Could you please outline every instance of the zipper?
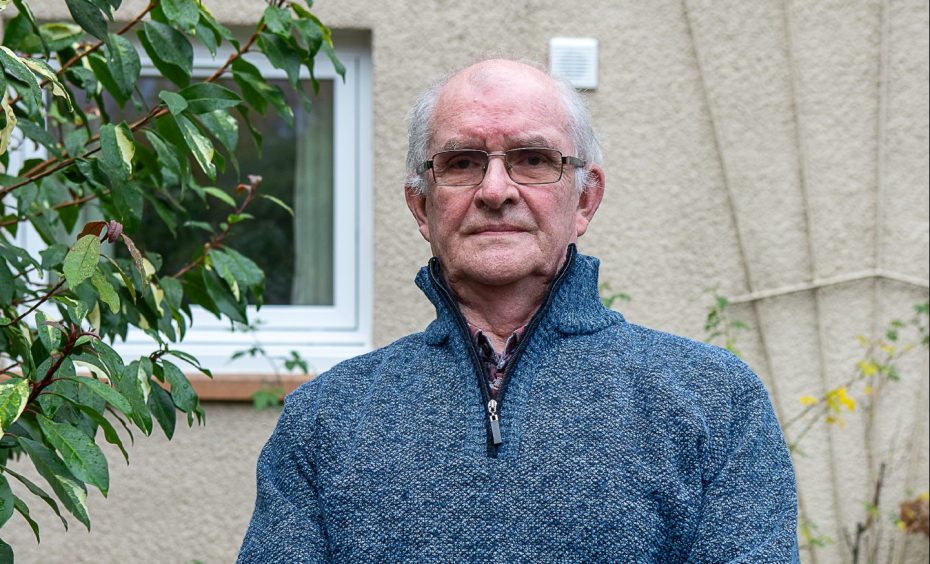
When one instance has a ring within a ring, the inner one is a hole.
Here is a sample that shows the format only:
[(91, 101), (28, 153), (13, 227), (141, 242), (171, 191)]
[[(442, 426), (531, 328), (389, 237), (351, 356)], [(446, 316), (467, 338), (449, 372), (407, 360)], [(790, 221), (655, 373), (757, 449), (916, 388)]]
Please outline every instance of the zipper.
[(561, 284), (572, 264), (577, 253), (576, 245), (570, 244), (566, 253), (565, 262), (549, 286), (542, 303), (532, 318), (517, 347), (507, 361), (503, 381), (496, 400), (491, 397), (487, 376), (480, 360), (476, 346), (458, 304), (439, 272), (439, 260), (435, 257), (431, 258), (427, 270), (431, 280), (452, 313), (457, 325), (465, 340), (479, 383), (485, 408), (488, 434), (488, 455), (496, 459), (498, 446), (503, 443), (500, 428), (500, 409), (511, 376), (529, 340), (550, 305), (556, 291)]

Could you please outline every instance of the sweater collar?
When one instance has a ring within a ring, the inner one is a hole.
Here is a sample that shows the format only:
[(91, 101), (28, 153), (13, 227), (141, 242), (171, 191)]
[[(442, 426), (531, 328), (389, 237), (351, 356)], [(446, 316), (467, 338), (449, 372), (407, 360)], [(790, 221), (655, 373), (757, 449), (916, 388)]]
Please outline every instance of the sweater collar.
[[(545, 330), (550, 328), (566, 335), (575, 335), (593, 333), (623, 318), (617, 313), (603, 307), (598, 290), (598, 280), (599, 260), (594, 257), (578, 254), (573, 243), (567, 248), (566, 259), (569, 263), (563, 279), (552, 295), (549, 306), (543, 316), (540, 329)], [(425, 329), (425, 337), (430, 344), (438, 345), (447, 340), (450, 335), (456, 331), (456, 316), (461, 315), (459, 311), (451, 311), (440, 295), (441, 289), (429, 274), (429, 265), (422, 267), (415, 280), (417, 285), (426, 295), (436, 308), (437, 318)]]

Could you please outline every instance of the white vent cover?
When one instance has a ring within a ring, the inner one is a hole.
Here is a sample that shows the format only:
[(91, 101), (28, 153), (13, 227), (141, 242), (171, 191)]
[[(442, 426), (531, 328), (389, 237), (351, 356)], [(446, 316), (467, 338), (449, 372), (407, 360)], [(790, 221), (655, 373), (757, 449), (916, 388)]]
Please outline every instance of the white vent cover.
[(563, 77), (578, 89), (593, 89), (597, 87), (598, 75), (598, 49), (597, 40), (593, 38), (578, 38), (556, 37), (549, 40), (549, 57), (550, 71), (553, 75)]

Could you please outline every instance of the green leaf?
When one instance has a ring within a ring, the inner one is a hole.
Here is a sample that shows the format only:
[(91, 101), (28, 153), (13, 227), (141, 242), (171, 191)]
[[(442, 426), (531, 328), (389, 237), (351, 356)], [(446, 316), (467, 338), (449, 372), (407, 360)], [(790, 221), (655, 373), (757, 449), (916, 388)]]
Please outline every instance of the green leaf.
[(93, 274), (97, 267), (100, 253), (100, 240), (96, 235), (90, 234), (80, 238), (70, 250), (65, 258), (63, 268), (64, 275), (70, 288), (74, 288)]
[(141, 68), (141, 63), (137, 52), (131, 41), (120, 35), (110, 33), (108, 37), (107, 52), (107, 62), (111, 77), (125, 100), (129, 98), (139, 79)]
[(159, 93), (158, 97), (164, 102), (169, 111), (173, 115), (178, 115), (188, 109), (188, 104), (186, 99), (178, 93), (171, 91), (164, 90)]
[(219, 110), (198, 115), (196, 119), (231, 153), (234, 152), (238, 142), (238, 122), (234, 117), (225, 111)]
[(218, 84), (202, 82), (186, 87), (177, 93), (187, 101), (189, 111), (194, 114), (202, 114), (213, 111), (231, 108), (239, 105), (242, 101), (238, 94), (231, 90)]
[(32, 493), (44, 501), (53, 511), (61, 521), (65, 530), (68, 531), (68, 524), (62, 515), (56, 501), (36, 484), (27, 478), (17, 473), (9, 468), (5, 468), (4, 472), (12, 476), (18, 480)]
[(342, 62), (338, 58), (332, 45), (330, 42), (324, 42), (321, 47), (323, 52), (325, 53), (332, 63), (337, 74), (345, 80), (345, 75), (346, 69)]
[(154, 21), (146, 21), (138, 35), (143, 46), (158, 70), (167, 78), (181, 87), (188, 85), (193, 68), (193, 49), (187, 38), (181, 33), (167, 25)]
[(48, 323), (45, 314), (40, 311), (36, 313), (35, 322), (36, 320), (36, 331), (41, 342), (48, 352), (52, 352), (58, 350), (61, 344), (62, 335), (58, 328), (53, 325)]
[(199, 131), (196, 126), (186, 117), (182, 115), (180, 116), (173, 116), (186, 144), (200, 167), (211, 179), (215, 179), (216, 175), (215, 165), (213, 164), (214, 148), (210, 140)]
[(289, 45), (287, 41), (278, 35), (263, 32), (259, 34), (258, 42), (262, 51), (274, 67), (284, 70), (287, 75), (289, 82), (297, 88), (299, 84), (300, 58), (293, 46)]
[(115, 429), (109, 421), (101, 414), (90, 407), (85, 405), (78, 405), (77, 407), (104, 431), (104, 435), (107, 442), (117, 447), (122, 453), (127, 464), (129, 463), (128, 453)]
[(130, 401), (118, 391), (109, 385), (96, 379), (83, 376), (76, 376), (71, 379), (86, 387), (116, 409), (126, 414), (130, 414), (132, 410)]
[(182, 371), (174, 364), (166, 360), (162, 360), (163, 371), (166, 379), (170, 386), (170, 394), (176, 406), (184, 412), (190, 412), (196, 408), (199, 404), (199, 400), (197, 395), (189, 381)]
[(35, 76), (18, 56), (11, 50), (4, 46), (0, 46), (0, 64), (5, 70), (7, 74), (18, 80), (27, 86), (36, 105), (41, 105), (41, 90), (38, 82)]
[(234, 199), (230, 195), (223, 191), (215, 187), (204, 187), (203, 189), (205, 193), (209, 194), (230, 206), (230, 207), (236, 208), (236, 203)]
[(186, 161), (182, 164), (176, 152), (168, 144), (163, 138), (153, 131), (147, 129), (144, 134), (155, 150), (158, 158), (158, 162), (162, 168), (162, 174), (166, 183), (170, 185), (177, 185), (187, 173)]
[(40, 35), (44, 38), (48, 45), (49, 51), (59, 51), (70, 46), (79, 39), (84, 32), (79, 26), (72, 23), (62, 22), (53, 22), (39, 25)]
[(52, 93), (55, 97), (62, 98), (66, 103), (69, 112), (73, 111), (73, 106), (70, 93), (63, 86), (55, 73), (44, 61), (37, 59), (22, 59), (23, 63), (35, 74), (41, 76), (43, 80), (47, 81), (51, 88)]
[(290, 30), (291, 20), (290, 12), (286, 9), (270, 5), (266, 7), (263, 16), (263, 20), (270, 32), (277, 34), (289, 34)]
[(98, 7), (88, 0), (66, 0), (67, 6), (75, 22), (93, 36), (101, 40), (106, 40), (106, 20)]
[(141, 361), (134, 361), (125, 367), (120, 375), (115, 381), (117, 390), (128, 399), (132, 407), (132, 411), (129, 415), (134, 423), (147, 435), (151, 434), (152, 428), (151, 414), (146, 404), (150, 385), (147, 380), (144, 368)]
[(47, 441), (61, 453), (64, 464), (73, 475), (78, 479), (96, 486), (105, 497), (108, 493), (109, 477), (107, 462), (105, 457), (94, 441), (83, 432), (70, 424), (57, 422), (37, 414), (36, 418), (44, 434)]
[[(100, 84), (111, 94), (121, 107), (129, 100), (131, 93), (125, 93), (111, 72), (108, 61), (101, 53), (92, 53), (85, 58), (88, 63), (92, 72), (92, 76), (95, 82)], [(96, 84), (87, 89), (92, 93), (96, 93)]]
[(40, 443), (24, 437), (19, 437), (18, 442), (24, 452), (28, 455), (39, 474), (46, 480), (65, 507), (71, 513), (90, 530), (90, 523), (86, 505), (86, 491), (82, 483), (77, 481), (60, 459), (49, 449)]
[(163, 389), (160, 385), (154, 385), (149, 399), (148, 404), (155, 419), (169, 440), (173, 437), (176, 424), (176, 415), (175, 406), (169, 393)]
[(90, 343), (99, 358), (106, 367), (111, 382), (115, 382), (123, 372), (124, 366), (121, 355), (99, 339)]
[(120, 302), (118, 294), (106, 276), (97, 269), (91, 277), (91, 283), (97, 291), (100, 298), (110, 309), (112, 313), (117, 314), (120, 310)]
[(19, 418), (26, 406), (31, 389), (27, 379), (14, 377), (0, 383), (0, 435), (7, 430), (11, 424)]
[(14, 508), (14, 496), (8, 482), (4, 476), (0, 473), (0, 526), (1, 528), (12, 515)]
[(224, 247), (222, 250), (218, 249), (211, 249), (210, 254), (214, 267), (221, 270), (230, 272), (238, 282), (247, 287), (255, 287), (264, 283), (265, 277), (262, 271), (255, 262), (240, 253), (229, 247)]
[(293, 125), (294, 121), (293, 111), (288, 103), (281, 89), (274, 85), (269, 84), (263, 77), (258, 68), (240, 57), (232, 63), (233, 78), (239, 86), (246, 101), (260, 113), (264, 114), (269, 103), (274, 107), (276, 111), (289, 125)]
[(271, 201), (289, 213), (294, 218), (294, 212), (292, 208), (284, 202), (278, 198), (274, 196), (267, 194), (260, 194), (260, 197)]
[(212, 373), (207, 369), (201, 366), (198, 360), (192, 355), (183, 351), (173, 349), (166, 351), (166, 354), (179, 358), (207, 376), (207, 377), (212, 378)]
[(17, 512), (19, 512), (28, 523), (36, 539), (37, 543), (40, 542), (39, 527), (35, 520), (31, 516), (27, 505), (19, 498), (14, 496), (14, 506)]
[(9, 304), (12, 300), (14, 293), (16, 290), (16, 280), (5, 262), (0, 261), (0, 304)]
[(195, 29), (194, 35), (200, 39), (203, 44), (208, 50), (212, 57), (216, 57), (217, 49), (221, 37), (212, 29), (202, 23), (198, 22)]
[(14, 554), (12, 549), (13, 548), (1, 539), (0, 540), (0, 562), (7, 563), (14, 563)]
[(102, 164), (106, 173), (117, 186), (123, 191), (122, 185), (128, 181), (132, 173), (132, 161), (135, 154), (135, 146), (132, 133), (124, 122), (118, 125), (108, 124), (100, 126), (100, 144), (102, 156)]
[(203, 283), (207, 294), (214, 303), (219, 311), (228, 317), (233, 321), (241, 323), (247, 323), (245, 312), (245, 303), (234, 297), (228, 287), (221, 283), (216, 274), (207, 268), (201, 270)]
[(167, 19), (178, 27), (182, 31), (192, 36), (195, 32), (195, 28), (200, 18), (200, 14), (197, 3), (186, 0), (162, 0), (160, 5)]

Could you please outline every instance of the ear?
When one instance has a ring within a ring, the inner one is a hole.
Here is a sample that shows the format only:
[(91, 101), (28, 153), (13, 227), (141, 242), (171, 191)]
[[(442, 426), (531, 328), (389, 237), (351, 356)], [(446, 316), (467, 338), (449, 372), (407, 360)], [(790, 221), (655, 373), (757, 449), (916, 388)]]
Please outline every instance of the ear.
[(605, 187), (605, 177), (603, 169), (597, 165), (592, 165), (588, 170), (589, 185), (579, 196), (578, 206), (576, 212), (576, 235), (579, 237), (585, 233), (590, 223), (602, 200)]
[(427, 218), (427, 195), (418, 193), (408, 185), (405, 188), (405, 198), (408, 207), (417, 222), (419, 230), (425, 240), (430, 241), (429, 230)]

